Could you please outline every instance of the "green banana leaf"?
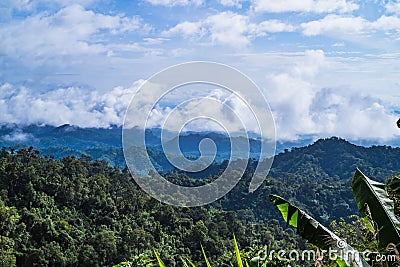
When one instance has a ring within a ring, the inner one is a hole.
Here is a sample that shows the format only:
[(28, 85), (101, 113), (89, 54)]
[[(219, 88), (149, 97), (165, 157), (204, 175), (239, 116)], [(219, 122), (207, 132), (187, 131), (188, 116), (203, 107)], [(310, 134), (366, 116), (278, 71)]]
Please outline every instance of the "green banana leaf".
[(206, 264), (207, 267), (211, 267), (211, 265), (207, 257), (203, 246), (201, 244), (201, 249), (205, 260)]
[(159, 256), (157, 252), (156, 251), (155, 249), (154, 252), (158, 263), (159, 265), (159, 267), (166, 267), (166, 266)]
[[(357, 168), (352, 182), (352, 190), (354, 195), (360, 212), (362, 216), (371, 216), (373, 221), (377, 226), (378, 233), (377, 235), (379, 248), (384, 249), (391, 243), (395, 244), (398, 249), (400, 244), (400, 223), (394, 212), (394, 203), (389, 197), (385, 189), (385, 185), (370, 179), (366, 176)], [(369, 213), (367, 207), (368, 207), (370, 211)]]
[(362, 267), (368, 267), (370, 266), (362, 257), (361, 253), (360, 253), (347, 244), (335, 234), (305, 212), (293, 205), (282, 197), (275, 195), (270, 195), (269, 197), (270, 201), (274, 203), (281, 213), (284, 219), (287, 224), (297, 228), (297, 233), (302, 237), (323, 250), (330, 250), (335, 255), (343, 260), (347, 266)]
[(240, 254), (240, 253), (237, 242), (234, 234), (233, 236), (234, 244), (236, 257), (238, 265), (238, 267), (244, 267)]

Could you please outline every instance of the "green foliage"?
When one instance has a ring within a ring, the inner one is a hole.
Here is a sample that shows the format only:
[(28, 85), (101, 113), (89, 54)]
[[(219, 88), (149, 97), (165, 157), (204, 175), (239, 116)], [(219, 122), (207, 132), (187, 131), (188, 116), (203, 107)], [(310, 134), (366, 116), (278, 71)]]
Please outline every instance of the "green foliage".
[(211, 267), (211, 265), (207, 257), (203, 246), (201, 245), (202, 254), (203, 254), (205, 262), (207, 267)]
[(188, 266), (195, 267), (196, 267), (196, 265), (188, 259), (189, 258), (183, 259), (181, 256), (181, 260), (184, 265), (184, 267), (190, 267)]
[(6, 206), (0, 198), (0, 266), (16, 266), (16, 256), (14, 251), (15, 243), (13, 237), (22, 238), (24, 233), (18, 233), (19, 229), (20, 230), (24, 231), (24, 225), (18, 226), (20, 215), (15, 207), (10, 207)]
[[(281, 259), (275, 253), (272, 258), (261, 259), (258, 254), (257, 257), (254, 257), (254, 251), (248, 251), (246, 252), (240, 251), (235, 236), (233, 236), (233, 241), (235, 252), (235, 258), (238, 267), (285, 267), (291, 265), (288, 265), (290, 261)], [(203, 246), (201, 244), (201, 248), (205, 263), (207, 267), (211, 267), (212, 266), (209, 261)], [(185, 267), (196, 267), (196, 265), (188, 259), (184, 260), (181, 256), (181, 260), (184, 266)], [(156, 251), (154, 251), (159, 267), (165, 267), (164, 263), (161, 259)], [(237, 265), (232, 265), (233, 259), (228, 266), (235, 266)], [(241, 253), (245, 255), (245, 258), (242, 259)], [(259, 254), (260, 250), (256, 253)], [(243, 261), (245, 264), (244, 266)]]
[[(241, 245), (248, 250), (257, 245), (267, 244), (296, 247), (301, 240), (293, 233), (283, 229), (275, 219), (266, 223), (255, 221), (253, 212), (249, 208), (238, 211), (224, 210), (217, 206), (210, 205), (206, 207), (190, 208), (182, 208), (165, 205), (151, 198), (139, 188), (126, 170), (121, 171), (118, 167), (111, 167), (104, 161), (93, 161), (89, 158), (66, 157), (58, 160), (39, 156), (39, 152), (31, 148), (11, 152), (2, 149), (0, 156), (0, 251), (7, 266), (30, 266), (34, 265), (47, 266), (109, 266), (131, 262), (135, 266), (149, 266), (156, 263), (152, 249), (158, 251), (166, 266), (182, 266), (181, 256), (184, 260), (188, 258), (195, 264), (204, 263), (204, 258), (199, 243), (206, 247), (208, 260), (217, 266), (223, 266), (232, 260), (230, 253), (234, 251), (231, 239), (234, 228)], [(192, 181), (182, 176), (182, 181)], [(280, 237), (275, 243), (274, 236)]]
[[(396, 215), (395, 203), (398, 204), (400, 181), (398, 177), (389, 179), (387, 185), (375, 181), (368, 178), (357, 167), (352, 184), (352, 189), (360, 212), (363, 217), (360, 219), (353, 220), (353, 224), (349, 224), (342, 219), (339, 223), (332, 221), (331, 226), (337, 234), (351, 241), (364, 251), (369, 251), (375, 247), (379, 249), (377, 253), (384, 256), (390, 255), (395, 256), (395, 261), (385, 262), (373, 257), (367, 259), (375, 266), (398, 266), (400, 259), (400, 254), (398, 248), (400, 245), (400, 222)], [(309, 215), (281, 197), (274, 195), (270, 195), (270, 199), (278, 208), (287, 224), (296, 227), (300, 235), (320, 248), (326, 249), (331, 247), (336, 242), (338, 252), (344, 251), (346, 256), (350, 251), (351, 255), (361, 254), (345, 243), (341, 243), (345, 246), (340, 246), (341, 239), (334, 233), (327, 229)], [(356, 259), (343, 257), (338, 254), (339, 259), (335, 261), (340, 266), (370, 266), (361, 256), (360, 261)]]
[(234, 237), (233, 235), (234, 243), (235, 251), (237, 263), (238, 265), (238, 267), (243, 267), (243, 263), (241, 258), (240, 253), (236, 239), (235, 235)]
[(400, 245), (400, 222), (397, 218), (394, 212), (394, 202), (389, 197), (385, 189), (385, 185), (381, 183), (372, 180), (366, 177), (358, 168), (355, 173), (352, 185), (353, 192), (355, 197), (361, 214), (366, 218), (370, 217), (372, 222), (376, 223), (378, 227), (377, 231), (378, 245), (380, 249), (386, 248), (391, 243), (398, 245)]
[(160, 267), (165, 267), (166, 266), (159, 256), (155, 250), (154, 249), (154, 253), (156, 257), (158, 263)]
[[(318, 168), (310, 169), (321, 159), (312, 153), (323, 153), (310, 147), (303, 151), (308, 153), (300, 164), (294, 165), (299, 156), (297, 150), (280, 155), (272, 177), (268, 177), (259, 190), (248, 194), (248, 186), (257, 161), (251, 160), (243, 178), (229, 194), (212, 205), (196, 208), (181, 208), (165, 205), (151, 198), (138, 187), (125, 169), (121, 171), (118, 167), (110, 167), (107, 161), (96, 160), (86, 157), (67, 156), (61, 159), (39, 156), (39, 152), (32, 148), (15, 151), (4, 149), (0, 152), (0, 252), (7, 266), (30, 266), (34, 265), (49, 266), (110, 266), (124, 262), (133, 266), (151, 266), (157, 264), (153, 249), (159, 252), (166, 266), (181, 266), (184, 260), (188, 266), (204, 266), (204, 255), (199, 244), (203, 244), (209, 262), (216, 266), (236, 266), (239, 255), (243, 265), (256, 266), (285, 266), (289, 264), (281, 261), (275, 255), (269, 260), (258, 258), (258, 252), (266, 245), (271, 249), (296, 249), (305, 247), (305, 243), (290, 229), (286, 229), (276, 219), (278, 213), (267, 199), (270, 192), (278, 192), (300, 208), (311, 213), (318, 221), (325, 222), (355, 213), (357, 208), (349, 188), (350, 180), (334, 178), (334, 174), (326, 175), (328, 169), (320, 164)], [(206, 179), (193, 179), (182, 173), (170, 173), (169, 179), (175, 183), (197, 186), (215, 178), (211, 176)], [(233, 229), (236, 233), (237, 243), (244, 249), (238, 254), (231, 239)], [(378, 170), (380, 175), (390, 172), (395, 166), (391, 169), (384, 167)], [(395, 212), (400, 208), (395, 197)], [(223, 164), (212, 167), (222, 170)], [(306, 172), (312, 176), (305, 177)]]
[(342, 255), (355, 255), (357, 252), (349, 245), (340, 246), (341, 239), (334, 233), (325, 227), (309, 215), (286, 200), (276, 195), (270, 195), (270, 199), (278, 208), (287, 224), (297, 228), (297, 233), (311, 243), (322, 249), (329, 250), (330, 248), (332, 252), (339, 257), (349, 266), (368, 267), (369, 265), (365, 260), (361, 258), (353, 260), (347, 256), (343, 257)]
[(334, 233), (349, 244), (352, 244), (353, 247), (359, 251), (375, 251), (377, 248), (377, 243), (375, 238), (375, 234), (371, 231), (367, 224), (365, 219), (356, 215), (352, 215), (345, 219), (341, 217), (339, 220), (335, 220), (331, 222), (330, 227)]

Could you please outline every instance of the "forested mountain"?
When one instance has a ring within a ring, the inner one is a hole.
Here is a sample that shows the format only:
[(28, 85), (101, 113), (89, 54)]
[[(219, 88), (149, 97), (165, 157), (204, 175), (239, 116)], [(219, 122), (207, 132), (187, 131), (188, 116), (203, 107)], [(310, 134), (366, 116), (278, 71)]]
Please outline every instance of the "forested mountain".
[[(206, 248), (210, 259), (218, 266), (229, 266), (233, 255), (232, 235), (234, 231), (242, 248), (254, 249), (263, 244), (272, 245), (277, 248), (284, 245), (293, 248), (305, 245), (291, 230), (284, 230), (276, 219), (257, 224), (250, 209), (235, 212), (210, 206), (194, 208), (179, 208), (166, 205), (151, 198), (138, 187), (126, 172), (109, 166), (103, 161), (91, 161), (87, 158), (68, 157), (58, 160), (39, 157), (39, 151), (32, 149), (8, 152), (4, 148), (0, 153), (0, 266), (111, 266), (125, 260), (136, 262), (154, 258), (152, 249), (157, 249), (168, 266), (179, 266), (179, 256), (189, 257), (195, 262), (202, 262), (201, 244)], [(197, 182), (188, 178), (181, 177), (183, 182)]]
[[(39, 149), (29, 148), (29, 139), (20, 138), (21, 145), (12, 147), (6, 142), (14, 132), (2, 130), (2, 143), (4, 147), (0, 154), (0, 251), (3, 256), (0, 266), (77, 266), (111, 266), (125, 260), (136, 261), (154, 259), (152, 250), (157, 249), (168, 266), (179, 266), (179, 256), (186, 256), (196, 262), (202, 262), (201, 243), (215, 266), (231, 266), (229, 262), (233, 255), (232, 235), (235, 234), (241, 247), (248, 251), (255, 250), (261, 245), (290, 248), (304, 247), (304, 243), (289, 229), (276, 220), (279, 216), (275, 208), (268, 200), (268, 194), (277, 193), (291, 201), (328, 226), (330, 221), (358, 213), (350, 187), (350, 180), (356, 166), (372, 178), (383, 181), (388, 177), (400, 172), (400, 149), (386, 146), (361, 147), (335, 137), (323, 139), (304, 147), (287, 149), (276, 155), (270, 174), (258, 190), (249, 194), (248, 189), (257, 160), (251, 159), (243, 177), (232, 191), (215, 203), (200, 208), (178, 208), (162, 204), (145, 194), (135, 183), (127, 171), (121, 149), (110, 130), (79, 129), (66, 125), (58, 128), (37, 128), (33, 130), (37, 139), (42, 134), (44, 138), (35, 141), (44, 146)], [(197, 176), (170, 168), (164, 173), (173, 183), (189, 185), (200, 185), (211, 180), (226, 167), (226, 162), (216, 163)], [(49, 147), (64, 139), (66, 144), (76, 140), (76, 148)], [(149, 150), (162, 166), (165, 156), (155, 150)], [(95, 141), (108, 135), (108, 144)], [(85, 149), (81, 150), (83, 143), (84, 138), (88, 138)]]
[(314, 143), (305, 147), (291, 149), (277, 155), (274, 159), (273, 167), (271, 173), (272, 176), (278, 176), (279, 174), (286, 173), (296, 174), (314, 180), (318, 180), (328, 178), (335, 178), (344, 179), (352, 177), (355, 168), (357, 167), (361, 169), (370, 176), (383, 182), (388, 176), (392, 176), (400, 171), (400, 148), (387, 146), (376, 146), (366, 147), (354, 145), (347, 141), (333, 136), (332, 138), (320, 139)]
[[(276, 177), (268, 177), (261, 187), (253, 193), (248, 193), (248, 187), (255, 162), (251, 161), (247, 170), (237, 186), (223, 198), (212, 204), (196, 208), (181, 208), (165, 205), (151, 198), (137, 186), (126, 170), (110, 166), (104, 161), (91, 161), (89, 157), (76, 158), (72, 156), (57, 160), (47, 157), (41, 157), (39, 151), (33, 149), (13, 151), (3, 148), (0, 154), (0, 251), (2, 257), (0, 266), (33, 266), (111, 266), (122, 261), (140, 262), (154, 259), (152, 249), (157, 249), (168, 266), (179, 266), (179, 256), (189, 257), (195, 262), (203, 262), (200, 244), (204, 246), (210, 259), (217, 266), (231, 266), (234, 250), (231, 236), (235, 234), (241, 247), (247, 251), (256, 251), (263, 245), (278, 249), (304, 248), (304, 242), (297, 237), (292, 229), (287, 228), (278, 221), (279, 215), (268, 199), (269, 194), (278, 193), (297, 204), (319, 220), (327, 224), (335, 219), (357, 213), (348, 179), (324, 178), (316, 180), (311, 176), (303, 176), (299, 173), (281, 173)], [(189, 185), (198, 185), (209, 180), (190, 178), (181, 173), (171, 172), (168, 177), (174, 182)], [(294, 152), (286, 152), (286, 157)], [(304, 262), (296, 266), (304, 266)]]
[[(42, 150), (42, 154), (55, 156), (55, 158), (60, 158), (66, 155), (65, 150), (71, 155), (81, 156), (83, 154), (89, 155), (94, 158), (101, 158), (109, 150), (120, 150), (122, 146), (122, 127), (115, 126), (108, 128), (82, 128), (77, 126), (66, 124), (57, 127), (45, 125), (41, 126), (34, 125), (24, 126), (9, 124), (0, 125), (0, 145), (24, 148), (31, 146)], [(201, 140), (205, 138), (209, 138), (215, 141), (218, 151), (216, 159), (219, 163), (225, 159), (229, 159), (231, 147), (229, 138), (226, 134), (217, 132), (182, 132), (179, 136), (179, 143), (182, 150), (185, 155), (191, 157), (196, 157), (200, 154), (198, 147)], [(147, 148), (155, 152), (159, 152), (163, 150), (161, 143), (161, 128), (153, 128), (151, 129), (146, 129), (145, 134)], [(292, 141), (288, 142), (284, 141), (277, 142), (277, 152), (284, 151), (285, 148), (289, 148), (295, 146), (303, 146), (312, 143), (312, 138), (307, 137), (298, 141)], [(260, 149), (261, 142), (259, 136), (250, 133), (249, 144), (250, 142), (250, 157), (256, 157)], [(140, 134), (140, 130), (136, 128), (127, 131), (138, 143), (133, 145), (139, 146)], [(172, 140), (177, 138), (177, 134), (164, 130), (164, 135), (167, 141), (165, 145), (171, 144)], [(238, 136), (234, 137), (239, 145), (236, 149), (244, 146), (248, 139)], [(109, 157), (104, 159), (110, 162), (119, 164), (120, 158)]]
[[(311, 137), (307, 137), (303, 140), (292, 142), (277, 142), (277, 152), (271, 173), (273, 177), (286, 173), (297, 174), (315, 179), (332, 178), (346, 179), (352, 176), (353, 170), (357, 166), (373, 177), (381, 181), (400, 170), (400, 148), (373, 145), (368, 147), (355, 145), (343, 139), (334, 137), (313, 142)], [(48, 126), (38, 126), (32, 125), (23, 127), (16, 125), (0, 125), (0, 147), (27, 148), (31, 146), (41, 150), (41, 155), (53, 156), (57, 159), (72, 155), (79, 157), (88, 156), (94, 159), (104, 160), (111, 166), (118, 165), (122, 170), (125, 166), (125, 160), (122, 152), (121, 133), (122, 128), (115, 126), (108, 129), (96, 128), (82, 128), (66, 124), (58, 127)], [(187, 157), (195, 157), (199, 156), (198, 143), (205, 138), (211, 138), (217, 145), (217, 158), (214, 166), (201, 174), (206, 176), (214, 174), (226, 164), (222, 162), (229, 158), (230, 144), (228, 136), (220, 133), (200, 132), (201, 133), (187, 132), (180, 136), (180, 148)], [(146, 137), (147, 149), (155, 164), (157, 169), (161, 171), (168, 171), (173, 168), (164, 155), (161, 145), (161, 129), (155, 128), (146, 130)], [(251, 157), (255, 156), (259, 150), (260, 143), (256, 136), (250, 139)], [(174, 138), (174, 134), (167, 131), (166, 136), (171, 136), (170, 142)], [(130, 133), (135, 136), (139, 130), (134, 128)], [(312, 168), (313, 178), (309, 172)]]

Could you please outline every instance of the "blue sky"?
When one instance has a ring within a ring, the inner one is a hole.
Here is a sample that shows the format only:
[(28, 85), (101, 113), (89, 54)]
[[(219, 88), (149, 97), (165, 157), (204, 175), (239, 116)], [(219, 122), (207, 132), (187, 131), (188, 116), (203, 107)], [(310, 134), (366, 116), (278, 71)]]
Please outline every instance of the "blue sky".
[(335, 135), (351, 139), (376, 139), (384, 142), (399, 137), (399, 130), (394, 127), (400, 105), (400, 1), (302, 0), (252, 0), (248, 1), (234, 0), (143, 0), (139, 1), (85, 0), (81, 1), (67, 0), (4, 0), (0, 5), (0, 122), (10, 123), (59, 125), (65, 123), (94, 127), (106, 127), (112, 124), (121, 124), (129, 101), (143, 80), (170, 65), (196, 60), (210, 60), (233, 66), (254, 80), (266, 96), (275, 117), (278, 139), (293, 140), (305, 135), (324, 137)]

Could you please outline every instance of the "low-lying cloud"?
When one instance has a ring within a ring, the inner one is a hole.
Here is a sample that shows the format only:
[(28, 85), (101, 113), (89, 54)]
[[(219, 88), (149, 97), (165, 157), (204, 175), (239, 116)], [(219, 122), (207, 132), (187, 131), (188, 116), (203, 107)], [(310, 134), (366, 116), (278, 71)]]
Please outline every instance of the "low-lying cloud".
[[(276, 124), (276, 137), (280, 140), (296, 140), (305, 135), (311, 135), (317, 137), (337, 136), (353, 140), (361, 139), (378, 140), (389, 140), (400, 137), (400, 133), (395, 124), (400, 107), (361, 91), (349, 89), (344, 86), (328, 87), (320, 87), (315, 81), (320, 73), (328, 68), (330, 63), (325, 56), (323, 51), (315, 50), (305, 51), (304, 57), (299, 57), (291, 67), (278, 73), (271, 73), (266, 76), (270, 86), (264, 92), (270, 105)], [(0, 85), (0, 123), (29, 125), (29, 124), (58, 126), (67, 123), (83, 127), (102, 127), (106, 128), (112, 125), (122, 126), (127, 106), (144, 80), (139, 80), (129, 88), (115, 87), (110, 91), (103, 93), (85, 88), (72, 86), (52, 89), (46, 92), (39, 92), (23, 86), (17, 86), (7, 83)], [(212, 89), (208, 93), (187, 91), (173, 95), (156, 105), (149, 119), (148, 125), (154, 127), (160, 127), (165, 119), (173, 109), (177, 105), (188, 98), (205, 97), (224, 103), (236, 114), (242, 114), (241, 119), (250, 118), (240, 101), (220, 89)], [(190, 103), (183, 108), (175, 110), (175, 129), (180, 129), (188, 118), (205, 111), (224, 114), (225, 110), (220, 110), (215, 106), (208, 106), (197, 100)], [(191, 130), (212, 130), (214, 123), (207, 124), (199, 122), (193, 124)], [(30, 138), (16, 132), (6, 138), (13, 139)], [(257, 125), (252, 121), (247, 121), (247, 130), (256, 131)], [(230, 125), (230, 129), (240, 129), (240, 125)], [(265, 107), (251, 107), (256, 110), (265, 110)], [(148, 103), (143, 99), (145, 105), (156, 103)]]
[(3, 136), (1, 138), (8, 142), (25, 142), (34, 138), (33, 135), (29, 134), (30, 133), (25, 133), (20, 129), (16, 129), (10, 133)]
[[(369, 96), (363, 96), (345, 89), (327, 89), (315, 90), (306, 82), (301, 82), (289, 74), (282, 74), (275, 78), (276, 94), (268, 94), (277, 129), (277, 139), (284, 140), (295, 140), (305, 135), (312, 135), (318, 137), (324, 137), (334, 135), (354, 140), (361, 139), (372, 139), (389, 140), (399, 136), (399, 130), (394, 126), (398, 117), (393, 109), (380, 100)], [(0, 87), (0, 123), (29, 125), (29, 124), (58, 126), (67, 123), (84, 127), (102, 127), (107, 128), (113, 125), (121, 126), (124, 120), (125, 112), (141, 81), (137, 81), (131, 88), (116, 87), (111, 91), (104, 94), (76, 87), (61, 88), (38, 95), (24, 87), (16, 87), (10, 84), (5, 84)], [(149, 122), (149, 126), (160, 126), (172, 109), (169, 107), (156, 105)], [(188, 113), (188, 109), (180, 109), (185, 114), (176, 114), (180, 119), (175, 123), (182, 123), (188, 115), (201, 114), (201, 110), (208, 107), (200, 106)], [(244, 114), (243, 105), (236, 103), (234, 98), (228, 97), (226, 101), (228, 106), (238, 114)], [(14, 140), (23, 141), (30, 137), (18, 131), (3, 137), (10, 141)], [(197, 126), (199, 130), (212, 130), (208, 124), (192, 124), (192, 130)], [(215, 90), (207, 97), (220, 101), (220, 94)], [(255, 131), (256, 127), (253, 122), (247, 122), (251, 126), (249, 130)], [(137, 116), (143, 116), (138, 109)], [(252, 107), (256, 109), (262, 109), (266, 107)], [(197, 106), (194, 101), (192, 105)]]
[(35, 91), (25, 87), (17, 87), (10, 84), (3, 84), (0, 88), (0, 103), (1, 123), (13, 123), (27, 125), (31, 124), (44, 125), (54, 125), (56, 126), (67, 123), (84, 127), (108, 127), (111, 125), (122, 125), (123, 120), (126, 108), (141, 81), (137, 81), (131, 88), (114, 87), (111, 91), (101, 95), (99, 92), (77, 87), (58, 88), (44, 93), (35, 93)]
[(317, 86), (318, 75), (324, 72), (331, 71), (331, 63), (325, 56), (323, 51), (317, 50), (306, 51), (305, 56), (293, 61), (292, 67), (282, 72), (267, 75), (267, 79), (270, 83), (270, 88), (265, 91), (273, 112), (277, 127), (277, 138), (288, 140), (298, 139), (301, 135), (310, 135), (318, 137), (328, 137), (333, 135), (355, 140), (363, 139), (384, 140), (389, 140), (399, 136), (400, 132), (396, 127), (395, 121), (399, 118), (395, 111), (400, 109), (398, 105), (394, 106), (377, 97), (369, 95), (362, 91), (340, 86), (326, 88)]

